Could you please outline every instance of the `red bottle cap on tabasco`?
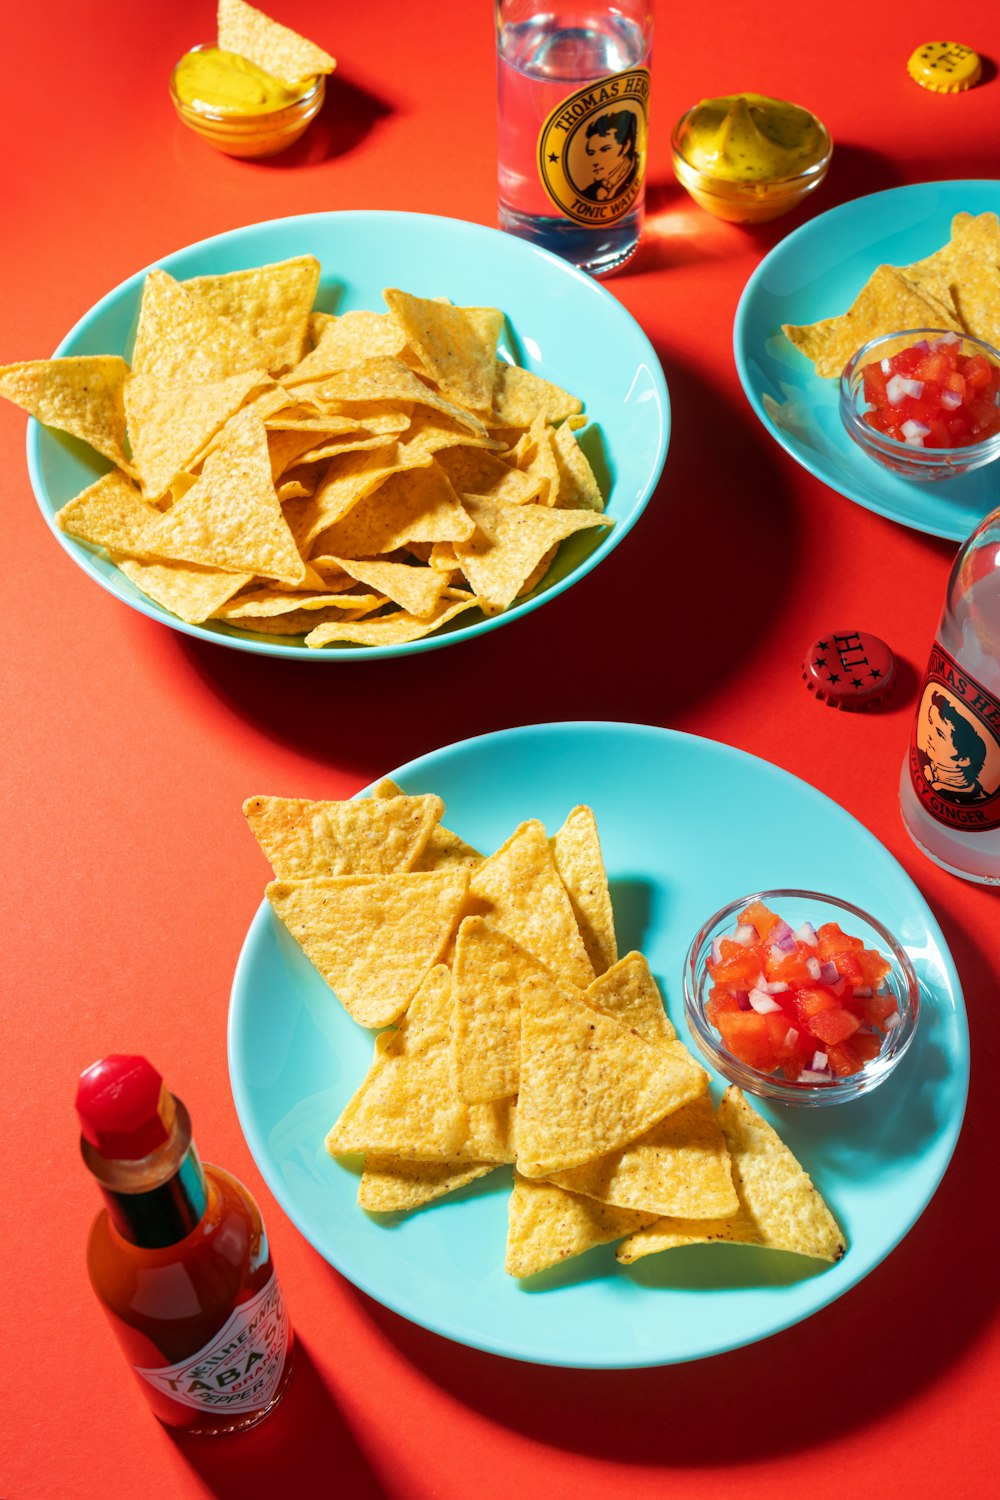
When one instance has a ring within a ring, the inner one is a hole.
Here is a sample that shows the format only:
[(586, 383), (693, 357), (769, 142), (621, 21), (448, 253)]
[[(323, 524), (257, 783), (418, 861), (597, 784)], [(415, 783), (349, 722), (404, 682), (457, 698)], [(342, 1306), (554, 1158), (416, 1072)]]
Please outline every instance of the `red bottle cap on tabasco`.
[(843, 710), (868, 710), (885, 699), (895, 682), (896, 664), (892, 651), (882, 639), (870, 633), (854, 631), (831, 631), (824, 634), (812, 644), (803, 662), (803, 676), (809, 689), (822, 701)]
[(160, 1075), (144, 1057), (113, 1054), (95, 1063), (81, 1074), (76, 1100), (83, 1136), (103, 1158), (111, 1160), (138, 1160), (147, 1156), (169, 1138), (175, 1104)]

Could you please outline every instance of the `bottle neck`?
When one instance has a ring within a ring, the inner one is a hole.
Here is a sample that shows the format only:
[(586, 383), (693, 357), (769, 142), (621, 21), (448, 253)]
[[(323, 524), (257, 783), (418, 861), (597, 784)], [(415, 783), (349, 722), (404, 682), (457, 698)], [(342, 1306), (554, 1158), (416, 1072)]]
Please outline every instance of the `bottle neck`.
[(176, 1111), (169, 1139), (148, 1156), (136, 1161), (104, 1159), (86, 1139), (80, 1140), (84, 1161), (98, 1181), (114, 1228), (130, 1243), (146, 1249), (163, 1248), (183, 1240), (201, 1221), (207, 1209), (208, 1193), (205, 1175), (191, 1136), (190, 1118), (180, 1100), (175, 1099)]

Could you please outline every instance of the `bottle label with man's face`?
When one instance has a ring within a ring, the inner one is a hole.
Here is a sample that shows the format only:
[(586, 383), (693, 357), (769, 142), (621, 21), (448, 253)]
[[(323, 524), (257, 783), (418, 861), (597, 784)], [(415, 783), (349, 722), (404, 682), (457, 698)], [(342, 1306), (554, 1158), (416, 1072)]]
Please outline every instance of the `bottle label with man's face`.
[(545, 120), (538, 137), (537, 158), (541, 184), (552, 203), (562, 214), (580, 224), (598, 228), (617, 222), (634, 208), (644, 187), (650, 76), (646, 68), (635, 68), (591, 82), (563, 99)]
[(1000, 702), (939, 644), (934, 645), (913, 728), (908, 760), (912, 787), (925, 810), (938, 822), (964, 833), (987, 832), (1000, 827)]

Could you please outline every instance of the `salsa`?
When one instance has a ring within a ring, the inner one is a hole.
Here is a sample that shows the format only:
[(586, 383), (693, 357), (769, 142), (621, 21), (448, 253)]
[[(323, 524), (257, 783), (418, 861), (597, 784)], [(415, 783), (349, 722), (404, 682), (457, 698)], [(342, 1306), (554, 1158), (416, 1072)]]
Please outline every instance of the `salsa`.
[(896, 999), (882, 989), (891, 964), (876, 950), (866, 949), (861, 938), (843, 932), (839, 924), (831, 921), (816, 928), (806, 921), (796, 931), (758, 900), (742, 911), (734, 935), (716, 939), (707, 966), (713, 984), (704, 1010), (709, 1021), (719, 1032), (729, 1053), (762, 1073), (782, 1073), (787, 1080), (805, 1084), (830, 1083), (857, 1073), (880, 1053), (884, 1036), (900, 1022)]
[(1000, 388), (1000, 367), (981, 353), (963, 354), (960, 335), (948, 332), (932, 340), (922, 339), (891, 356), (865, 366), (861, 380), (866, 409), (861, 418), (876, 431), (914, 447), (929, 448), (965, 447), (988, 438), (1000, 429), (1000, 408), (996, 402)]

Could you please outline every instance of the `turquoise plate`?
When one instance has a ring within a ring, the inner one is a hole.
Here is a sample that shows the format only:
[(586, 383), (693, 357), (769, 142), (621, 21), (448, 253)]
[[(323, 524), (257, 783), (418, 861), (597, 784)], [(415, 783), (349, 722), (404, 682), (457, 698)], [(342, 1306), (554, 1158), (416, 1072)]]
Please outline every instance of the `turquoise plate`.
[[(323, 264), (317, 308), (339, 312), (359, 308), (383, 309), (382, 288), (393, 285), (422, 296), (446, 295), (458, 304), (498, 306), (507, 317), (500, 353), (579, 395), (594, 427), (581, 437), (608, 498), (607, 513), (616, 523), (610, 530), (580, 533), (564, 542), (546, 578), (533, 592), (494, 618), (471, 610), (430, 637), (403, 646), (307, 648), (300, 639), (255, 635), (218, 623), (187, 625), (137, 590), (101, 551), (67, 536), (53, 524), (56, 510), (111, 466), (83, 444), (29, 422), (28, 465), (36, 498), (58, 541), (94, 580), (141, 613), (188, 635), (251, 652), (316, 661), (407, 655), (457, 643), (523, 616), (585, 576), (628, 534), (655, 488), (665, 460), (670, 426), (669, 400), (663, 372), (650, 342), (627, 310), (598, 283), (555, 256), (498, 231), (461, 221), (409, 213), (356, 211), (310, 214), (236, 229), (165, 256), (156, 263), (178, 279), (237, 270), (312, 252)], [(130, 356), (146, 267), (107, 295), (82, 318), (56, 350), (57, 355), (115, 353)]]
[(845, 312), (878, 264), (907, 265), (933, 252), (949, 240), (951, 221), (956, 212), (1000, 212), (1000, 181), (983, 180), (920, 184), (897, 188), (848, 202), (808, 221), (776, 246), (759, 265), (745, 287), (735, 316), (734, 351), (739, 376), (752, 408), (779, 443), (809, 471), (839, 493), (874, 512), (928, 534), (963, 540), (997, 504), (997, 470), (991, 465), (957, 478), (936, 482), (910, 482), (893, 474), (863, 453), (844, 431), (838, 409), (838, 382), (816, 376), (812, 364), (783, 337), (781, 324), (805, 324)]
[(371, 1063), (372, 1037), (349, 1018), (265, 902), (253, 920), (235, 973), (229, 1023), (230, 1073), (238, 1114), (254, 1157), (277, 1200), (313, 1246), (350, 1281), (387, 1307), (434, 1332), (480, 1349), (533, 1362), (580, 1367), (637, 1367), (685, 1361), (751, 1343), (810, 1316), (868, 1275), (910, 1229), (942, 1178), (960, 1130), (968, 1081), (968, 1032), (959, 981), (939, 928), (915, 886), (881, 844), (845, 811), (803, 782), (763, 761), (723, 745), (659, 728), (593, 723), (546, 725), (505, 731), (440, 749), (391, 774), (408, 790), (441, 793), (448, 826), (483, 850), (492, 850), (526, 817), (540, 817), (552, 832), (578, 800), (596, 811), (612, 891), (620, 949), (641, 948), (664, 989), (672, 1021), (687, 1041), (681, 987), (682, 962), (689, 940), (705, 918), (741, 892), (788, 886), (842, 894), (879, 916), (909, 951), (922, 985), (923, 1014), (913, 1046), (890, 1079), (870, 1096), (827, 1110), (762, 1107), (814, 1178), (848, 1234), (849, 1248), (842, 1262), (829, 1267), (789, 1254), (723, 1245), (690, 1247), (619, 1267), (612, 1246), (602, 1247), (522, 1285), (503, 1272), (509, 1167), (412, 1215), (379, 1222), (356, 1207), (357, 1176), (324, 1153), (324, 1136)]

